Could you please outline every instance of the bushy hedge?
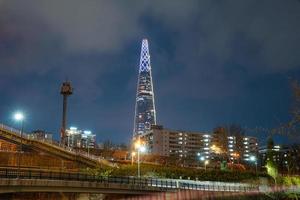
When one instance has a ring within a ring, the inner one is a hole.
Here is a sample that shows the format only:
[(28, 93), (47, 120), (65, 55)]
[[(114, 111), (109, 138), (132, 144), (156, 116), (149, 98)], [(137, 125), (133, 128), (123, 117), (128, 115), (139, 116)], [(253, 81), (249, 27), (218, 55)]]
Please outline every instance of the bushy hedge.
[[(210, 170), (197, 169), (189, 168), (175, 167), (155, 165), (145, 164), (141, 164), (141, 175), (144, 177), (162, 178), (166, 178), (179, 179), (180, 177), (183, 179), (200, 180), (215, 181), (238, 182), (253, 180), (257, 180), (258, 178), (255, 173), (251, 172), (230, 171)], [(135, 164), (133, 165), (122, 165), (118, 168), (101, 168), (90, 170), (89, 172), (96, 175), (123, 176), (137, 176), (137, 165)]]
[(291, 186), (295, 185), (296, 186), (300, 186), (300, 177), (298, 176), (284, 176), (279, 178), (279, 183), (286, 186)]

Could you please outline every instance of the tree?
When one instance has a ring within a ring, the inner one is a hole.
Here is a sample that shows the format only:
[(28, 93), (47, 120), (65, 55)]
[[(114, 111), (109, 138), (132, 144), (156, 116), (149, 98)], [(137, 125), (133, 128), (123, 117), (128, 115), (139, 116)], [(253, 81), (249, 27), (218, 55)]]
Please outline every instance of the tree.
[[(232, 124), (231, 125), (227, 125), (219, 126), (213, 130), (212, 146), (213, 146), (221, 150), (221, 155), (226, 155), (226, 156), (228, 160), (228, 157), (229, 153), (235, 153), (236, 157), (236, 159), (239, 163), (241, 161), (241, 157), (243, 153), (244, 149), (243, 139), (245, 132), (245, 131), (240, 125)], [(232, 136), (235, 137), (235, 152), (229, 152), (228, 150), (228, 136)]]
[(227, 136), (228, 138), (228, 132), (224, 126), (218, 126), (213, 130), (212, 145), (214, 145), (222, 151), (219, 153), (227, 153), (228, 151), (228, 141)]
[(275, 152), (273, 149), (274, 149), (274, 142), (272, 138), (273, 137), (269, 137), (267, 141), (267, 153), (266, 158), (267, 156), (267, 161), (266, 163), (267, 173), (274, 179), (275, 183), (276, 186), (277, 182), (276, 180), (278, 175), (278, 168), (277, 164), (274, 160)]
[(270, 160), (268, 160), (266, 166), (268, 175), (270, 175), (274, 180), (276, 186), (277, 184), (278, 170), (276, 164)]
[(294, 124), (295, 124), (299, 125), (300, 119), (300, 86), (298, 82), (299, 81), (292, 81), (291, 86), (292, 84), (293, 101), (292, 108), (291, 110), (292, 118), (291, 122)]

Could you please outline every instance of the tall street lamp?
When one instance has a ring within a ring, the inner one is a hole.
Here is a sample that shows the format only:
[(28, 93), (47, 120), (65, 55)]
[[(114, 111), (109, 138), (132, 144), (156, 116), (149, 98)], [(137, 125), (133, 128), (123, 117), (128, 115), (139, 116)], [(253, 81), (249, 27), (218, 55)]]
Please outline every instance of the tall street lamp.
[(131, 154), (131, 165), (133, 165), (134, 159), (134, 158), (136, 154), (137, 153), (133, 152)]
[(18, 170), (20, 173), (20, 165), (21, 159), (20, 157), (23, 151), (23, 133), (24, 121), (24, 117), (23, 113), (19, 112), (16, 112), (14, 115), (14, 119), (19, 122), (21, 123), (21, 128), (20, 137), (21, 135), (20, 144), (21, 142), (20, 147), (20, 153), (18, 157)]
[(255, 171), (257, 175), (257, 160), (256, 156), (250, 156), (249, 160), (253, 162), (255, 162)]
[(135, 144), (135, 149), (137, 150), (137, 154), (138, 168), (138, 176), (139, 178), (141, 173), (140, 172), (140, 152), (142, 152), (142, 153), (146, 151), (146, 150), (145, 146), (142, 145), (140, 139), (138, 139), (138, 140)]
[(207, 166), (209, 163), (208, 159), (207, 161), (206, 159), (204, 162), (205, 168), (205, 172), (207, 168)]

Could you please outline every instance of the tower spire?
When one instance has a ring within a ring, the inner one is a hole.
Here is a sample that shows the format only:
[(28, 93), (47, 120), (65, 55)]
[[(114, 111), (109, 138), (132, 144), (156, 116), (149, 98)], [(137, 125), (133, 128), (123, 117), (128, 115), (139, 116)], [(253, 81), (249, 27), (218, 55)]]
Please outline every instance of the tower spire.
[(135, 110), (134, 129), (134, 137), (142, 134), (151, 129), (151, 125), (156, 125), (156, 115), (154, 99), (154, 95), (152, 77), (150, 58), (148, 40), (143, 38), (142, 42), (140, 60), (138, 79)]

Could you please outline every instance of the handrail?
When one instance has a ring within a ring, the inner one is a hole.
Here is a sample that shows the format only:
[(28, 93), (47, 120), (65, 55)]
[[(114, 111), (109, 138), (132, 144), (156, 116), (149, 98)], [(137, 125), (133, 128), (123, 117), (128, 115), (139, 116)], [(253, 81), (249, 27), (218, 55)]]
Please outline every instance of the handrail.
[(92, 175), (85, 173), (68, 173), (64, 172), (27, 170), (9, 169), (0, 169), (0, 178), (13, 179), (33, 179), (52, 180), (75, 181), (83, 181), (104, 183), (108, 183), (131, 186), (143, 190), (145, 187), (150, 188), (158, 188), (166, 190), (173, 190), (182, 189), (195, 190), (216, 191), (235, 192), (239, 192), (258, 191), (258, 187), (250, 185), (225, 185), (216, 187), (216, 185), (209, 185), (199, 181), (200, 182), (190, 183), (179, 180), (160, 179), (152, 178), (124, 177), (106, 176), (98, 176)]

